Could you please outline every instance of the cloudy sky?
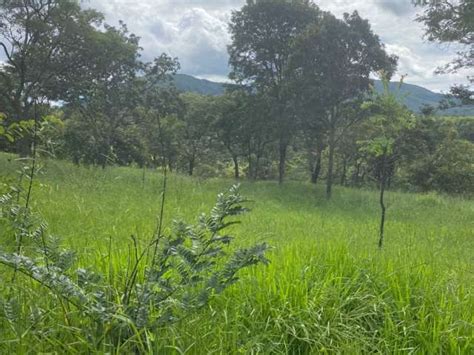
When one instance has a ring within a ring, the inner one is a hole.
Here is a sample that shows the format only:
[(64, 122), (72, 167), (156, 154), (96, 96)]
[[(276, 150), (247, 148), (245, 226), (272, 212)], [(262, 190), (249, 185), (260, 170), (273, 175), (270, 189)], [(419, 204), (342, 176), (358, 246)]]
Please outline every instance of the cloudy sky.
[[(144, 60), (150, 60), (164, 51), (179, 58), (182, 68), (180, 72), (211, 80), (224, 81), (228, 73), (228, 59), (226, 47), (230, 40), (227, 26), (232, 10), (240, 8), (246, 0), (84, 0), (85, 6), (96, 8), (105, 14), (107, 23), (116, 24), (122, 19), (132, 32), (141, 37)], [(399, 56), (399, 75), (407, 74), (406, 82), (423, 86), (434, 91), (446, 91), (451, 84), (465, 81), (467, 73), (463, 72), (447, 75), (437, 75), (433, 73), (436, 68), (450, 61), (455, 55), (456, 47), (429, 43), (422, 39), (423, 32), (422, 25), (414, 21), (417, 10), (411, 4), (411, 0), (314, 0), (319, 7), (341, 17), (343, 13), (358, 10), (362, 17), (368, 18), (374, 30), (381, 38), (389, 52)]]

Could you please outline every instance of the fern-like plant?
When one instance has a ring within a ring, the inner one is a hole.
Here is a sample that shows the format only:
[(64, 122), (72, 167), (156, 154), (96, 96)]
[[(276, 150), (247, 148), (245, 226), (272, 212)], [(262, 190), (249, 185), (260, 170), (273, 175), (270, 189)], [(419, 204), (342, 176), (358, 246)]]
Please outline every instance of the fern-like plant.
[[(179, 320), (206, 305), (213, 296), (220, 293), (238, 280), (238, 272), (247, 267), (268, 261), (265, 256), (267, 244), (259, 244), (243, 249), (233, 249), (229, 246), (235, 238), (225, 233), (228, 227), (239, 222), (234, 218), (248, 211), (243, 205), (246, 201), (240, 194), (237, 186), (233, 186), (227, 192), (218, 195), (216, 204), (208, 215), (202, 213), (195, 224), (189, 224), (183, 221), (174, 221), (171, 235), (156, 235), (141, 253), (136, 242), (129, 258), (136, 261), (127, 271), (121, 289), (108, 283), (106, 277), (97, 272), (74, 267), (74, 251), (60, 248), (58, 240), (46, 235), (47, 225), (31, 212), (21, 214), (12, 194), (7, 194), (0, 198), (0, 219), (9, 222), (9, 232), (19, 236), (29, 245), (28, 249), (13, 252), (0, 249), (0, 264), (10, 268), (14, 273), (38, 282), (53, 298), (59, 298), (65, 309), (74, 308), (96, 326), (81, 330), (97, 344), (105, 342), (114, 347), (126, 343), (134, 343), (131, 339), (135, 338), (137, 344), (150, 344), (141, 338), (158, 328)], [(10, 286), (15, 289), (19, 275)], [(26, 287), (31, 283), (23, 283), (21, 287)], [(149, 250), (154, 250), (153, 255), (149, 255)], [(9, 305), (8, 299), (4, 304)]]

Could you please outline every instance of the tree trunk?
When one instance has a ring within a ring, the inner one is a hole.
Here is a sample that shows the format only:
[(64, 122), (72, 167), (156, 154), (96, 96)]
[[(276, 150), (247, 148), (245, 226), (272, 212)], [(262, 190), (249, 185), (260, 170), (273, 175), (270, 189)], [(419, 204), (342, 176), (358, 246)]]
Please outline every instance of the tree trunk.
[(256, 146), (255, 151), (255, 161), (254, 176), (254, 180), (255, 180), (259, 179), (260, 175), (260, 168), (262, 156), (264, 155), (264, 151), (265, 149), (266, 143), (259, 140)]
[(381, 209), (380, 231), (379, 238), (378, 246), (380, 249), (383, 247), (384, 237), (384, 228), (385, 222), (386, 208), (384, 202), (384, 195), (386, 182), (385, 181), (385, 175), (383, 172), (380, 184), (380, 199), (379, 201)]
[(341, 186), (345, 186), (346, 182), (347, 164), (347, 160), (345, 157), (343, 160), (343, 170), (342, 170), (340, 182)]
[(195, 162), (195, 158), (193, 155), (189, 160), (188, 171), (188, 175), (191, 176), (193, 175)]
[[(24, 103), (22, 105), (21, 94), (24, 88), (20, 88), (14, 100), (14, 109), (15, 113), (14, 114), (16, 123), (20, 123), (22, 121), (30, 119), (29, 113), (29, 109), (27, 101), (23, 100)], [(31, 146), (32, 144), (30, 135), (25, 135), (25, 136), (17, 138), (14, 143), (15, 149), (19, 156), (23, 158), (31, 155)], [(20, 79), (23, 81), (25, 79)], [(20, 85), (23, 87), (23, 84)]]
[(233, 155), (232, 160), (233, 158), (234, 168), (234, 175), (235, 179), (239, 179), (240, 177), (239, 165), (238, 161), (238, 157), (235, 155)]
[(334, 161), (335, 139), (335, 128), (331, 126), (330, 130), (329, 135), (328, 149), (329, 147), (329, 153), (328, 168), (326, 186), (326, 197), (329, 201), (332, 195), (333, 175)]
[(286, 158), (287, 150), (287, 143), (281, 140), (280, 139), (279, 150), (279, 184), (282, 184), (284, 179), (285, 173)]
[(250, 149), (249, 149), (246, 156), (248, 165), (248, 170), (247, 177), (249, 180), (253, 179), (253, 175), (254, 165), (252, 159), (251, 152), (250, 154)]
[(260, 168), (260, 161), (261, 157), (259, 151), (256, 156), (255, 162), (254, 175), (254, 180), (257, 180), (259, 176)]
[(352, 173), (351, 182), (352, 186), (358, 186), (359, 184), (360, 175), (360, 171), (361, 163), (359, 162), (357, 162), (355, 166), (355, 170), (353, 174)]
[(313, 184), (317, 184), (319, 177), (321, 169), (321, 164), (322, 154), (321, 150), (318, 154), (314, 168), (312, 171), (311, 177), (311, 181)]

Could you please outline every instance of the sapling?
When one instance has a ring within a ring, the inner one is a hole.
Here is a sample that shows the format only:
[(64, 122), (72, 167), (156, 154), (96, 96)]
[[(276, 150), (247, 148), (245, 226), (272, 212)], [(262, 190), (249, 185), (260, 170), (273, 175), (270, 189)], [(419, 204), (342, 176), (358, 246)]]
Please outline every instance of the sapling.
[(377, 183), (379, 191), (379, 203), (381, 211), (379, 230), (378, 248), (382, 249), (384, 242), (384, 236), (386, 217), (385, 193), (389, 182), (395, 171), (396, 164), (400, 158), (400, 150), (405, 132), (411, 127), (414, 121), (413, 114), (397, 100), (396, 96), (390, 92), (389, 86), (389, 82), (382, 74), (382, 80), (384, 87), (384, 91), (382, 95), (377, 95), (370, 101), (364, 103), (362, 108), (368, 111), (371, 117), (366, 123), (367, 139), (359, 141), (360, 150), (369, 166), (371, 170), (371, 174)]

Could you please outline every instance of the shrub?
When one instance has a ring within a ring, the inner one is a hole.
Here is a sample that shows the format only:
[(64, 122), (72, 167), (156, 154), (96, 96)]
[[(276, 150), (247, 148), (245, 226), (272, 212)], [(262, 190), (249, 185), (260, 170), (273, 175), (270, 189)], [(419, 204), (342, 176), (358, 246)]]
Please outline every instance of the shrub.
[[(206, 305), (213, 296), (220, 293), (238, 280), (238, 272), (249, 266), (268, 262), (264, 254), (268, 247), (264, 244), (254, 245), (247, 249), (229, 249), (233, 237), (225, 233), (226, 228), (239, 222), (234, 218), (248, 210), (243, 205), (246, 201), (240, 194), (236, 185), (226, 192), (218, 195), (216, 204), (208, 215), (201, 213), (196, 224), (189, 224), (183, 221), (174, 221), (172, 231), (168, 236), (161, 233), (161, 218), (155, 234), (142, 249), (137, 240), (133, 238), (128, 267), (118, 284), (112, 283), (105, 273), (76, 267), (74, 250), (61, 249), (58, 239), (47, 235), (47, 224), (27, 207), (19, 206), (13, 192), (0, 197), (0, 223), (9, 225), (1, 237), (15, 239), (17, 247), (14, 252), (0, 249), (0, 263), (10, 269), (13, 274), (9, 287), (35, 290), (33, 283), (20, 283), (21, 277), (33, 280), (47, 291), (52, 303), (58, 298), (62, 308), (58, 307), (68, 321), (67, 326), (79, 328), (84, 338), (91, 339), (90, 343), (114, 348), (126, 345), (130, 351), (149, 351), (152, 341), (148, 336), (155, 330), (174, 322)], [(66, 310), (76, 309), (80, 316), (75, 324), (69, 318)], [(11, 309), (11, 300), (3, 300), (4, 310)]]

